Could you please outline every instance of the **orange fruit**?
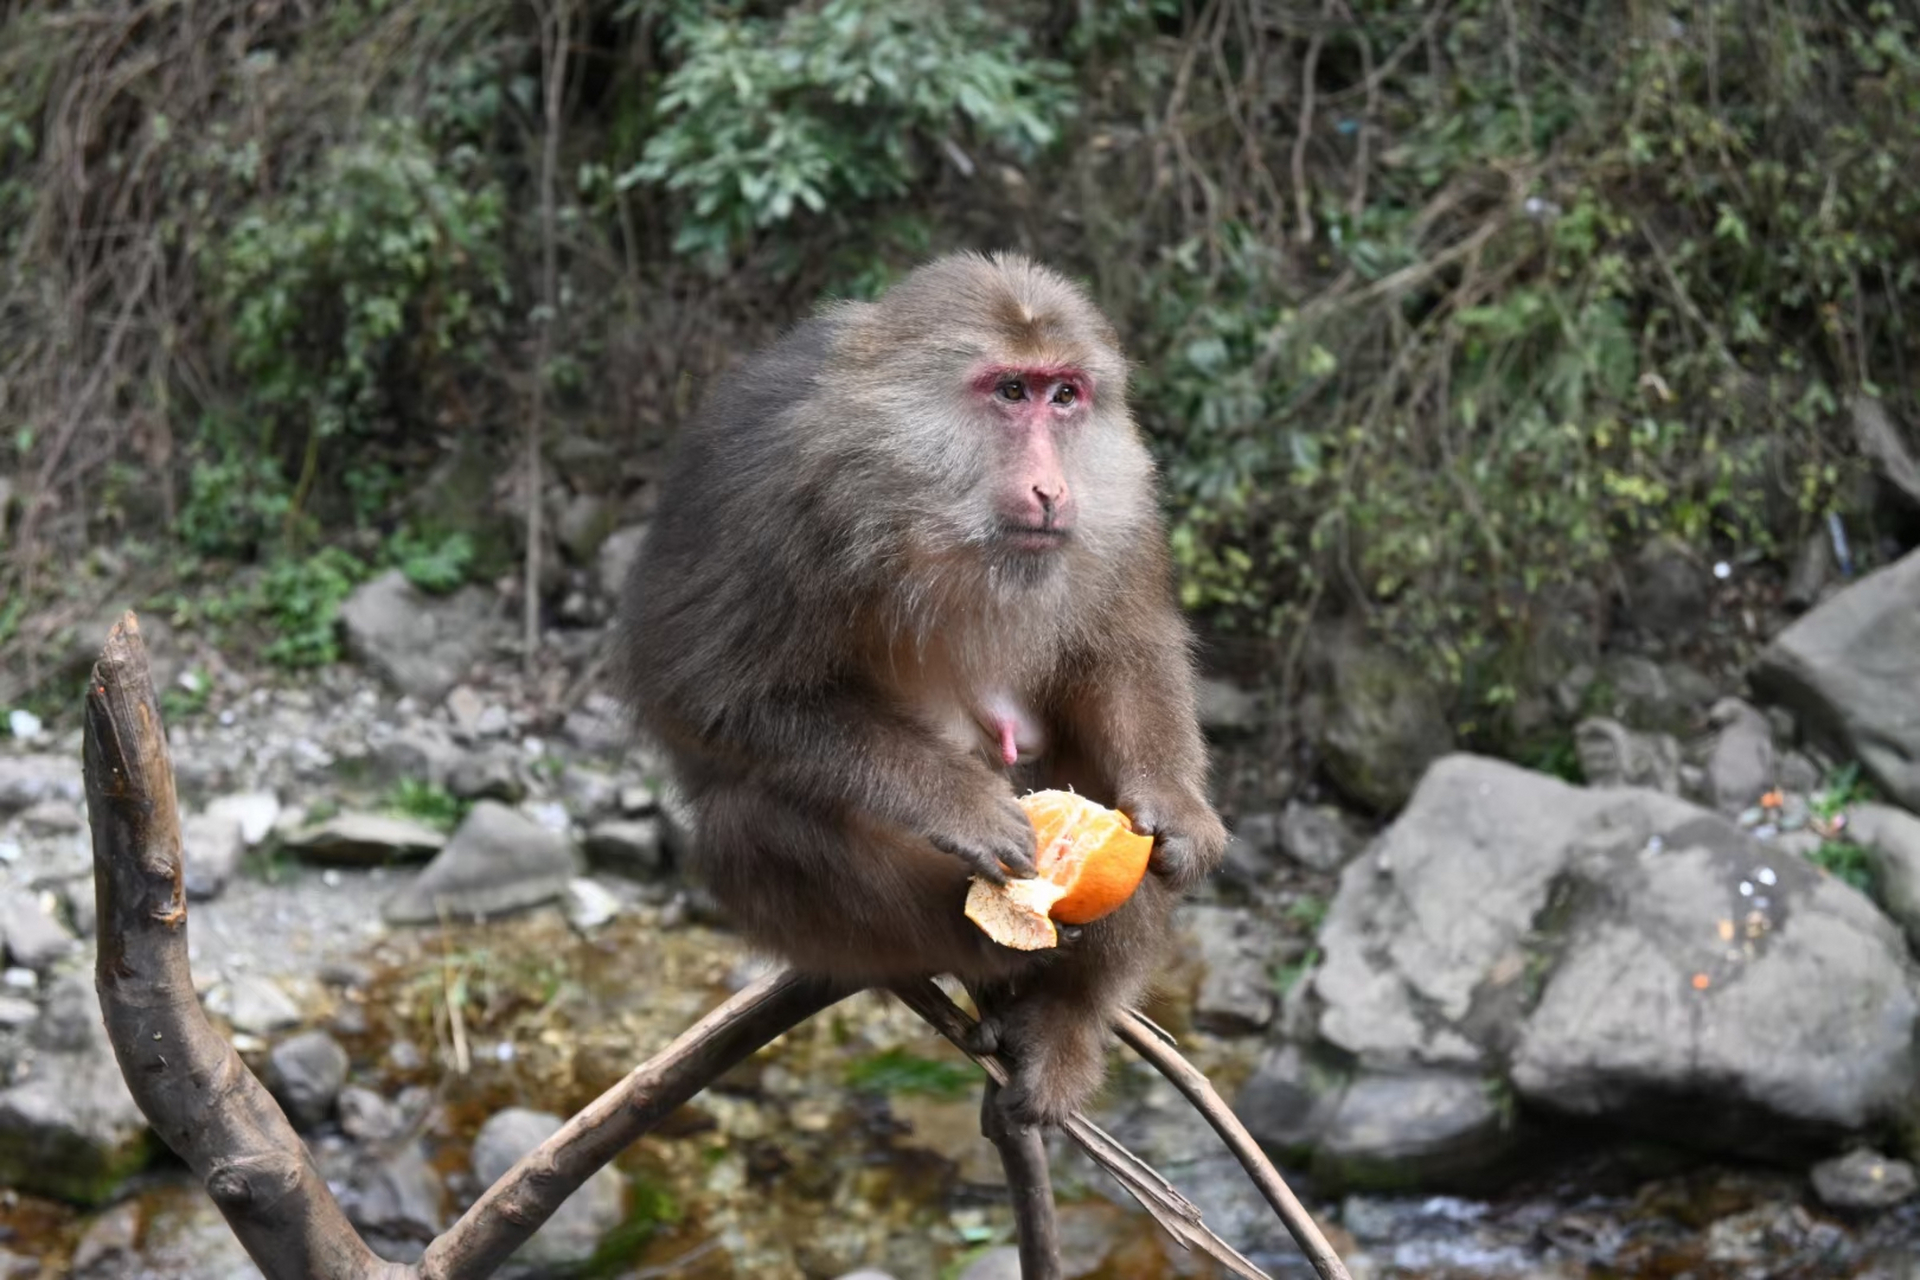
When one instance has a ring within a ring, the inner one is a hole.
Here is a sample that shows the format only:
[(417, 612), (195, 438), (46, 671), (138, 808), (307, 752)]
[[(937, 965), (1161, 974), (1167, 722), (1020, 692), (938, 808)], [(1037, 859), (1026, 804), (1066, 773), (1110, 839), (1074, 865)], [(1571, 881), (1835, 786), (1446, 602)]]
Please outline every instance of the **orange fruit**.
[(1151, 837), (1134, 834), (1128, 816), (1069, 791), (1040, 791), (1025, 796), (1020, 801), (1035, 828), (1037, 838), (1036, 865), (1040, 876), (1064, 888), (1066, 892), (1050, 909), (1051, 918), (1067, 924), (1087, 924), (1115, 911), (1128, 899), (1145, 874), (1152, 845)]
[(1036, 877), (996, 885), (975, 877), (970, 886), (964, 914), (997, 942), (1019, 950), (1039, 950), (1057, 945), (1058, 937), (1054, 922), (1085, 925), (1121, 907), (1144, 877), (1153, 839), (1133, 833), (1128, 816), (1066, 791), (1042, 791), (1020, 798), (1036, 832)]

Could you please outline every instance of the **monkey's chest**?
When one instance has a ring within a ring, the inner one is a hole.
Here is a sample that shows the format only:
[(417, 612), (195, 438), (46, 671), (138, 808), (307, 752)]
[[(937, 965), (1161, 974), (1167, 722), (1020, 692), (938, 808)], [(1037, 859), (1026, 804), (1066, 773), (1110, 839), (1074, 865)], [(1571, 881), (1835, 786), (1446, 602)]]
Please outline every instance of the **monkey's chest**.
[(944, 736), (962, 750), (983, 753), (998, 766), (1009, 767), (1034, 760), (1046, 747), (1046, 732), (1037, 714), (1021, 699), (1008, 690), (972, 691), (972, 697), (956, 690), (936, 718)]

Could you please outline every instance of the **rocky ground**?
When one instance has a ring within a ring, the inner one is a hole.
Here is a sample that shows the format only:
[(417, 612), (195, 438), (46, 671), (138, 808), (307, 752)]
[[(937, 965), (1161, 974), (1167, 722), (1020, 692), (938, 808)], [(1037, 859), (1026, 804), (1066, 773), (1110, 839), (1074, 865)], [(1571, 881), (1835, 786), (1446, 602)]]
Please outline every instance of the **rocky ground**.
[[(1386, 655), (1319, 645), (1328, 696), (1304, 724), (1325, 790), (1281, 793), (1255, 688), (1215, 682), (1205, 698), (1236, 836), (1227, 868), (1190, 903), (1155, 1013), (1289, 1166), (1359, 1276), (1916, 1276), (1920, 1226), (1908, 1149), (1920, 991), (1911, 948), (1920, 937), (1920, 653), (1920, 561), (1903, 561), (1825, 599), (1730, 679), (1655, 650), (1560, 653), (1583, 785), (1455, 750), (1444, 720)], [(195, 979), (203, 1000), (306, 1135), (357, 1225), (391, 1257), (411, 1257), (521, 1151), (748, 978), (756, 965), (676, 873), (684, 835), (670, 791), (596, 685), (594, 607), (524, 675), (488, 592), (427, 599), (395, 577), (369, 584), (347, 610), (355, 662), (295, 680), (230, 666), (188, 637), (151, 626), (183, 801)], [(829, 1277), (877, 1266), (898, 1277), (1011, 1275), (997, 1164), (977, 1134), (972, 1070), (895, 1005), (861, 996), (789, 1035), (688, 1107), (575, 1198), (521, 1262), (533, 1274)], [(201, 1194), (155, 1150), (106, 1050), (91, 989), (92, 889), (75, 726), (14, 715), (0, 754), (0, 1277), (254, 1275)], [(1279, 1276), (1305, 1274), (1284, 1232), (1168, 1085), (1119, 1057), (1100, 1120), (1175, 1180), (1220, 1232)], [(1090, 1165), (1063, 1148), (1056, 1166), (1073, 1276), (1198, 1275)]]

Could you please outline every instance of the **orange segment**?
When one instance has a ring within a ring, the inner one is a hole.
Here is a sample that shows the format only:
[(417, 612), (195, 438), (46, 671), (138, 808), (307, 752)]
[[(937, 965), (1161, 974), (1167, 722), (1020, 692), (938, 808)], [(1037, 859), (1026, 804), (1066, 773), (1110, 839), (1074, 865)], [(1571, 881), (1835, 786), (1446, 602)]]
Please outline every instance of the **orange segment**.
[(1068, 791), (1042, 791), (1020, 798), (1035, 829), (1037, 877), (1000, 886), (976, 878), (971, 884), (964, 914), (997, 942), (1021, 950), (1045, 949), (1058, 943), (1054, 923), (1087, 924), (1119, 909), (1144, 877), (1153, 839), (1133, 833), (1128, 816)]
[(1070, 924), (1087, 924), (1119, 909), (1144, 877), (1153, 839), (1132, 833), (1131, 820), (1124, 814), (1068, 791), (1041, 791), (1021, 799), (1037, 834), (1036, 864), (1040, 875), (1067, 889), (1050, 913), (1053, 919)]

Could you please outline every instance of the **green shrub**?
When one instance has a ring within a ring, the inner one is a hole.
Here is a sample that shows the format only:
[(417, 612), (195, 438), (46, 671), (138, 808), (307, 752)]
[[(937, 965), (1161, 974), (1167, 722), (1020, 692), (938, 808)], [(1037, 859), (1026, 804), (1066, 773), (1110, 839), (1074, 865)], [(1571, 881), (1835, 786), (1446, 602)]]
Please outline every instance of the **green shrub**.
[(743, 16), (720, 6), (683, 6), (670, 42), (678, 61), (663, 82), (656, 130), (645, 141), (640, 161), (616, 178), (621, 188), (649, 182), (685, 195), (674, 247), (720, 265), (753, 233), (787, 222), (801, 212), (858, 215), (871, 203), (904, 195), (941, 145), (967, 130), (982, 143), (1028, 157), (1052, 144), (1071, 108), (1068, 67), (1030, 52), (1026, 32), (986, 7), (939, 0), (828, 0), (822, 5), (790, 7), (777, 18)]

